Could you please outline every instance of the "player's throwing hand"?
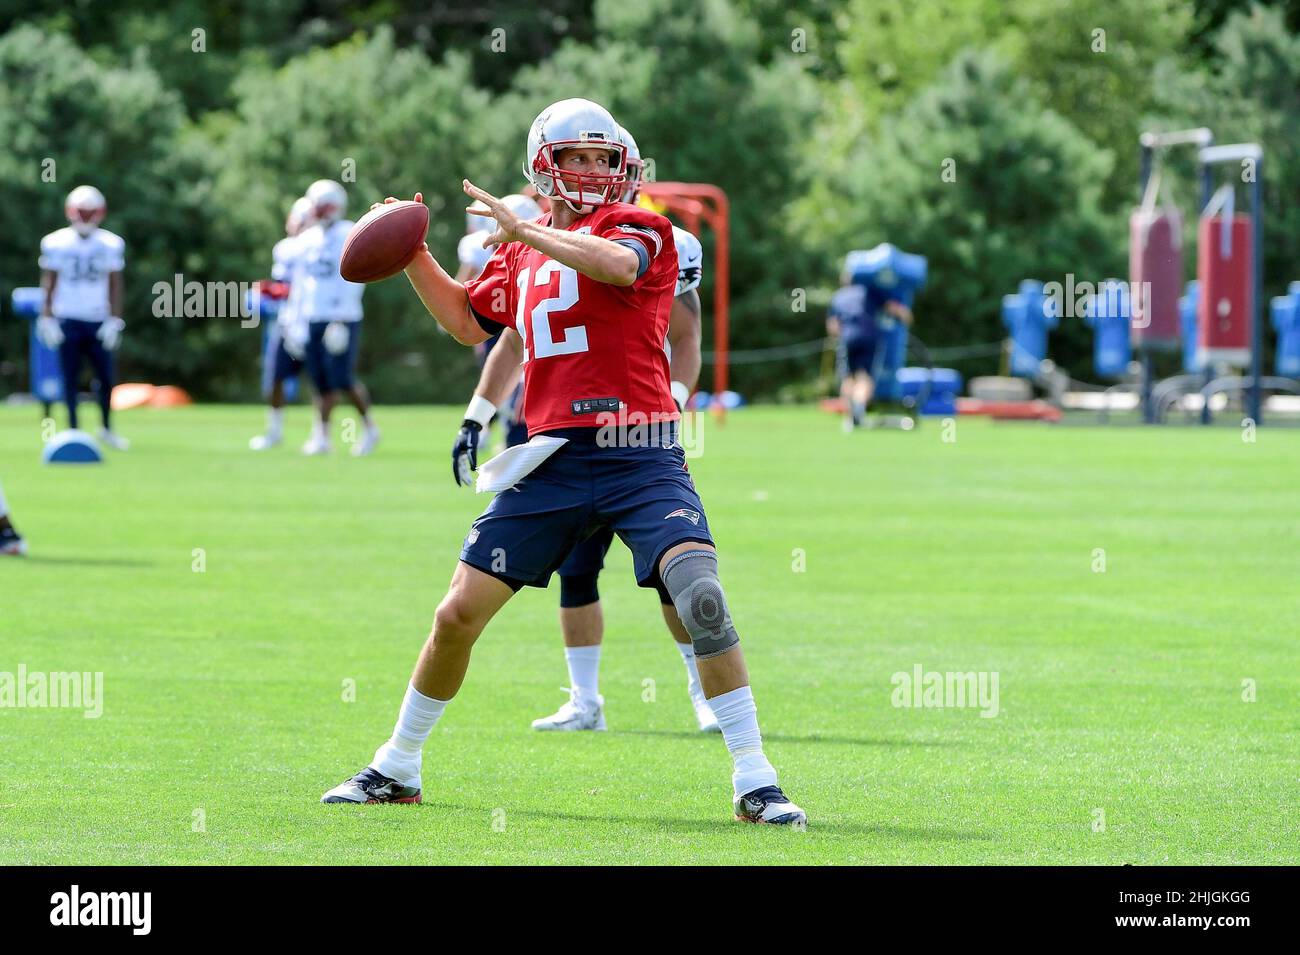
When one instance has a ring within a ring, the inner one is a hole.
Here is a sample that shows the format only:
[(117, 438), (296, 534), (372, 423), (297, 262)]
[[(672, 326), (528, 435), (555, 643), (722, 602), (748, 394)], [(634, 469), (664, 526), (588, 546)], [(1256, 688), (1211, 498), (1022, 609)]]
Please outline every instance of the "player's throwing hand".
[[(497, 222), (497, 229), (482, 242), (485, 247), (519, 239), (518, 231), (523, 219), (519, 216), (504, 202), (465, 179), (462, 184), (464, 192), (487, 209), (487, 214)], [(466, 212), (483, 215), (484, 211), (479, 205), (472, 205), (466, 208)]]

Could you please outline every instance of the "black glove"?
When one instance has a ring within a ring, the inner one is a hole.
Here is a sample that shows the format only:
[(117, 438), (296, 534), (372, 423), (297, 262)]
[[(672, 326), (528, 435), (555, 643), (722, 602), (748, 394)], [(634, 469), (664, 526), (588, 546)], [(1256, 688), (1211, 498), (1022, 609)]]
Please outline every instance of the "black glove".
[(463, 422), (452, 450), (452, 459), (453, 477), (458, 485), (470, 486), (473, 482), (471, 472), (477, 470), (477, 455), (482, 427), (478, 422), (466, 418)]

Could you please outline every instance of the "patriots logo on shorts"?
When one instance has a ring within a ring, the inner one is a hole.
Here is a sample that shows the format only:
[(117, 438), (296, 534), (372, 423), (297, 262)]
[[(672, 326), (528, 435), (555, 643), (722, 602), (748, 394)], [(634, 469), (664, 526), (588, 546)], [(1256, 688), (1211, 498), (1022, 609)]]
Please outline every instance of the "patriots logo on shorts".
[(664, 516), (665, 520), (675, 517), (681, 517), (687, 519), (694, 525), (698, 525), (700, 520), (700, 512), (685, 508), (680, 508)]

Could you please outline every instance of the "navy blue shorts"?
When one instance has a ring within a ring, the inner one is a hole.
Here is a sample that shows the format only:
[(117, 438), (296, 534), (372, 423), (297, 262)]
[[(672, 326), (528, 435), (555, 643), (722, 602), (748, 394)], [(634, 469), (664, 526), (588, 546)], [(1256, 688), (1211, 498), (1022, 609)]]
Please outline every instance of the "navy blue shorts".
[(302, 370), (305, 364), (302, 360), (294, 358), (285, 348), (282, 336), (277, 332), (273, 331), (268, 334), (263, 355), (262, 378), (263, 397), (269, 396), (273, 386), (295, 378)]
[[(664, 552), (678, 543), (693, 541), (713, 544), (703, 507), (686, 467), (685, 450), (675, 441), (636, 446), (598, 447), (595, 428), (573, 428), (548, 433), (571, 440), (511, 489), (497, 494), (484, 513), (472, 524), (459, 559), (516, 587), (527, 585), (543, 588), (576, 548), (604, 529), (619, 536), (632, 552), (636, 579), (641, 587), (660, 589), (658, 563)], [(602, 566), (605, 547), (593, 544), (589, 556), (599, 548)]]
[(838, 353), (839, 377), (843, 378), (858, 372), (874, 373), (877, 337), (853, 336), (840, 339)]
[(360, 322), (341, 322), (348, 330), (349, 338), (347, 348), (340, 354), (334, 355), (325, 348), (323, 338), (328, 322), (314, 321), (309, 324), (309, 337), (305, 352), (305, 363), (309, 374), (319, 393), (351, 389), (354, 383), (354, 370), (359, 348), (360, 332)]
[(562, 577), (578, 577), (598, 574), (604, 568), (604, 559), (613, 542), (614, 532), (612, 528), (603, 526), (573, 548), (556, 572)]

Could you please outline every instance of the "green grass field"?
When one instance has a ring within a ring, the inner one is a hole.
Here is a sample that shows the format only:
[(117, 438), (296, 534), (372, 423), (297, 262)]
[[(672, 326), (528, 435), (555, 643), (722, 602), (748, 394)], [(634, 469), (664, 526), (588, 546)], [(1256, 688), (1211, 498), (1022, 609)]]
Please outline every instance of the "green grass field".
[[(746, 826), (730, 821), (729, 760), (720, 739), (695, 734), (680, 660), (663, 628), (654, 594), (634, 587), (628, 553), (617, 543), (602, 583), (608, 629), (602, 672), (609, 733), (538, 735), (528, 721), (557, 707), (566, 676), (556, 621), (557, 591), (524, 590), (484, 633), (464, 688), (427, 745), (422, 807), (321, 807), (319, 793), (363, 766), (387, 733), (468, 524), (488, 500), (451, 484), (448, 455), (460, 409), (381, 408), (384, 445), (372, 460), (300, 458), (306, 411), (290, 411), (291, 447), (259, 456), (245, 449), (263, 414), (251, 406), (123, 413), (118, 426), (135, 446), (93, 469), (41, 467), (36, 410), (0, 407), (0, 478), (32, 556), (0, 561), (0, 671), (103, 671), (104, 714), (93, 720), (72, 709), (0, 709), (0, 863), (918, 863), (1296, 863), (1300, 735), (1300, 433), (1262, 430), (1252, 445), (1232, 429), (1092, 429), (960, 421), (951, 443), (935, 421), (914, 432), (840, 433), (837, 420), (807, 409), (748, 409), (706, 432), (705, 454), (691, 463), (721, 549), (723, 578), (750, 665), (768, 750), (788, 791), (811, 815), (806, 833)], [(997, 672), (1000, 712), (893, 707), (891, 675), (924, 670)]]

